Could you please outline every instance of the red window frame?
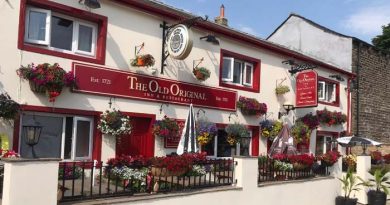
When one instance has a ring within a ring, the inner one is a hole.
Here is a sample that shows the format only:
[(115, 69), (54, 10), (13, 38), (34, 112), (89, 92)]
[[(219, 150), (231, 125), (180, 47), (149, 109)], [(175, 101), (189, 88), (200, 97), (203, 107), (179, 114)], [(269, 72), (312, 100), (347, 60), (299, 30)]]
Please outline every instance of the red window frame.
[[(260, 91), (260, 80), (261, 60), (257, 59), (247, 56), (229, 51), (227, 50), (221, 49), (220, 54), (220, 66), (219, 85), (220, 87), (224, 87), (231, 88), (239, 90), (243, 90), (246, 91), (259, 93)], [(242, 86), (222, 81), (223, 58), (226, 57), (231, 57), (236, 58), (243, 61), (253, 63), (253, 72), (252, 87)]]
[(318, 137), (331, 136), (334, 138), (338, 138), (340, 137), (340, 133), (339, 132), (329, 131), (325, 131), (317, 130), (316, 135), (315, 151), (316, 153), (317, 147), (317, 143)]
[(327, 105), (338, 107), (340, 106), (340, 83), (337, 81), (329, 79), (324, 77), (318, 76), (318, 82), (320, 81), (324, 81), (324, 82), (336, 84), (336, 100), (333, 102), (328, 102), (322, 101), (318, 99), (318, 103), (322, 104)]
[[(18, 49), (38, 53), (54, 56), (75, 60), (92, 63), (100, 64), (105, 65), (106, 45), (107, 31), (107, 27), (108, 17), (96, 14), (83, 10), (78, 9), (61, 4), (50, 1), (34, 0), (21, 0), (20, 9), (19, 22), (18, 45)], [(46, 48), (27, 43), (24, 42), (26, 17), (26, 6), (32, 6), (53, 11), (84, 20), (90, 21), (98, 24), (97, 40), (96, 47), (96, 51), (95, 57), (87, 57), (75, 54), (64, 53), (59, 51), (50, 50)]]

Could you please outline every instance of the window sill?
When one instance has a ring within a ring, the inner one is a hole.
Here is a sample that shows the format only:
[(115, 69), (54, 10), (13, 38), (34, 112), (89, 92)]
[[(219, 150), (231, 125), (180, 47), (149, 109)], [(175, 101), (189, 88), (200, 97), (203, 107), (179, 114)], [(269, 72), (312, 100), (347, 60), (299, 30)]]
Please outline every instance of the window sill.
[(340, 103), (338, 102), (332, 102), (318, 101), (319, 104), (322, 104), (331, 106), (340, 107)]
[(103, 65), (105, 64), (105, 60), (106, 59), (97, 57), (98, 58), (92, 58), (75, 54), (66, 53), (54, 50), (46, 49), (48, 48), (43, 48), (29, 44), (25, 43), (22, 45), (21, 45), (19, 49), (32, 52), (49, 55), (63, 58), (75, 60), (85, 62), (99, 64)]
[(232, 88), (234, 89), (247, 91), (252, 92), (258, 93), (259, 91), (259, 89), (256, 89), (252, 87), (241, 85), (233, 84), (222, 81), (221, 80), (219, 86), (221, 87)]

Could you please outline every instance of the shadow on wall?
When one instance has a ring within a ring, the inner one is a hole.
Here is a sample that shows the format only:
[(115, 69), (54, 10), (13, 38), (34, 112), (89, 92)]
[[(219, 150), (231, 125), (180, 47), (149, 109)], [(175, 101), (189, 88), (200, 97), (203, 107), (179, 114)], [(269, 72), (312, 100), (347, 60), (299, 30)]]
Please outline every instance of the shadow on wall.
[(117, 68), (123, 70), (128, 71), (130, 67), (129, 66), (130, 57), (128, 58), (127, 59), (125, 55), (124, 57), (122, 50), (121, 52), (120, 46), (113, 38), (110, 32), (108, 32), (107, 35), (107, 42), (106, 42), (108, 54), (114, 61)]

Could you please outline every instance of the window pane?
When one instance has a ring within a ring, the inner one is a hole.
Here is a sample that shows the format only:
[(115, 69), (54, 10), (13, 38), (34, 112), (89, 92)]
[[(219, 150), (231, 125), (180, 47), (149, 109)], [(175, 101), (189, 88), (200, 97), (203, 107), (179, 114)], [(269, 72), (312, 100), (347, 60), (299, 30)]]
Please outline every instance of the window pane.
[(324, 91), (325, 93), (323, 85), (324, 82), (323, 81), (319, 81), (318, 84), (318, 98), (323, 100), (324, 98)]
[(252, 72), (253, 74), (252, 70), (252, 66), (250, 65), (246, 65), (245, 74), (245, 83), (248, 84), (252, 84), (251, 79), (252, 81)]
[(66, 50), (72, 50), (73, 32), (73, 21), (54, 16), (52, 16), (51, 25), (51, 47), (58, 48)]
[(65, 140), (64, 155), (64, 159), (71, 159), (72, 155), (71, 154), (72, 149), (73, 133), (73, 117), (66, 117), (65, 135)]
[(228, 144), (227, 139), (227, 133), (223, 130), (218, 130), (217, 147), (217, 157), (230, 157), (234, 155), (235, 155), (235, 147)]
[(214, 156), (215, 141), (214, 137), (211, 141), (202, 147), (202, 152), (206, 152), (207, 154), (207, 156)]
[(327, 93), (326, 94), (326, 99), (328, 102), (332, 102), (333, 101), (334, 89), (334, 84), (332, 83), (327, 83), (326, 86)]
[(232, 76), (231, 70), (231, 66), (232, 60), (228, 58), (224, 58), (223, 61), (222, 77), (222, 78), (227, 79), (231, 79), (231, 74)]
[(320, 155), (324, 153), (324, 137), (322, 136), (317, 136), (316, 141), (316, 155)]
[(240, 62), (235, 61), (234, 63), (233, 74), (233, 83), (241, 84), (242, 74), (242, 63)]
[(44, 41), (46, 38), (46, 20), (47, 14), (42, 12), (32, 11), (30, 11), (29, 14), (28, 31), (27, 38), (30, 39), (36, 40), (40, 40)]
[(240, 156), (248, 156), (250, 155), (249, 150), (251, 149), (249, 149), (251, 138), (243, 138), (241, 139), (240, 148)]
[[(29, 122), (34, 121), (38, 122), (42, 127), (42, 129), (39, 141), (34, 147), (34, 150), (36, 157), (43, 158), (45, 157), (50, 158), (61, 158), (61, 147), (63, 128), (63, 118), (61, 117), (44, 116), (25, 114), (27, 115), (23, 115), (22, 125), (28, 124)], [(27, 158), (33, 158), (32, 150), (30, 146), (26, 144), (26, 140), (23, 134), (23, 129), (21, 129), (21, 134), (20, 153), (22, 157)]]
[(78, 50), (82, 51), (91, 52), (92, 52), (92, 46), (93, 28), (91, 27), (86, 26), (82, 25), (79, 25), (79, 29), (78, 44)]
[(78, 120), (77, 123), (76, 142), (76, 157), (89, 157), (89, 151), (90, 133), (90, 123), (92, 122), (88, 121)]

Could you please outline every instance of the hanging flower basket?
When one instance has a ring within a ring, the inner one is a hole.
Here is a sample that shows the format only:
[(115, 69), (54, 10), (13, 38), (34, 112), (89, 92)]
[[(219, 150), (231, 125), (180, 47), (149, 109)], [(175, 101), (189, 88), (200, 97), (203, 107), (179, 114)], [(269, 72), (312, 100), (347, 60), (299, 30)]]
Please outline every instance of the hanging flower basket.
[(278, 95), (282, 95), (286, 93), (290, 92), (290, 90), (289, 86), (285, 85), (278, 85), (275, 89), (275, 93)]
[(179, 131), (179, 126), (176, 120), (167, 117), (167, 116), (163, 116), (165, 117), (161, 120), (156, 120), (156, 121), (153, 126), (153, 131), (152, 131), (155, 136), (163, 138), (174, 139), (178, 137)]
[(30, 88), (33, 92), (40, 93), (45, 93), (49, 98), (49, 102), (55, 102), (56, 97), (60, 95), (63, 87), (68, 87), (72, 88), (76, 87), (76, 82), (72, 71), (67, 72), (56, 63), (52, 65), (47, 63), (42, 64), (34, 65), (36, 64), (30, 64), (26, 66), (22, 66), (17, 70), (17, 74), (22, 78), (29, 81)]
[(218, 130), (215, 123), (213, 123), (204, 118), (202, 119), (198, 119), (196, 123), (196, 130), (198, 143), (203, 146), (204, 145), (208, 144), (216, 135)]
[(272, 139), (277, 136), (282, 129), (283, 125), (284, 124), (280, 121), (274, 120), (265, 120), (260, 123), (261, 127), (261, 135), (266, 138)]
[(320, 123), (325, 124), (328, 126), (336, 125), (340, 125), (346, 122), (347, 121), (347, 117), (344, 113), (343, 115), (341, 112), (332, 111), (334, 112), (329, 111), (325, 108), (324, 110), (317, 110), (317, 117)]
[(197, 80), (202, 81), (203, 81), (207, 80), (210, 76), (210, 72), (207, 68), (203, 67), (197, 67), (193, 69), (193, 73)]
[(248, 98), (241, 96), (240, 95), (239, 100), (237, 103), (237, 107), (241, 109), (242, 114), (247, 115), (254, 115), (259, 116), (263, 115), (267, 113), (267, 105), (264, 103), (259, 103), (256, 99), (252, 98)]
[(300, 121), (296, 121), (295, 125), (293, 126), (291, 130), (291, 134), (294, 138), (297, 144), (298, 143), (306, 141), (310, 138), (311, 131), (309, 127), (302, 122)]
[(241, 138), (249, 137), (249, 132), (247, 128), (243, 125), (239, 123), (235, 123), (233, 124), (229, 124), (225, 129), (225, 130), (227, 133), (227, 142), (232, 146), (241, 141)]
[(137, 67), (149, 67), (154, 66), (155, 62), (155, 61), (154, 57), (150, 54), (147, 54), (143, 55), (137, 55), (135, 59), (131, 60), (131, 65)]
[(10, 96), (6, 93), (2, 93), (1, 95), (0, 93), (0, 118), (2, 118), (6, 120), (14, 120), (18, 113), (20, 108), (19, 104), (12, 100)]
[(101, 118), (97, 127), (102, 133), (107, 134), (114, 136), (118, 136), (122, 135), (129, 134), (131, 133), (132, 127), (130, 123), (130, 118), (121, 113), (119, 110), (113, 109), (111, 110), (107, 110), (102, 114), (100, 116)]

